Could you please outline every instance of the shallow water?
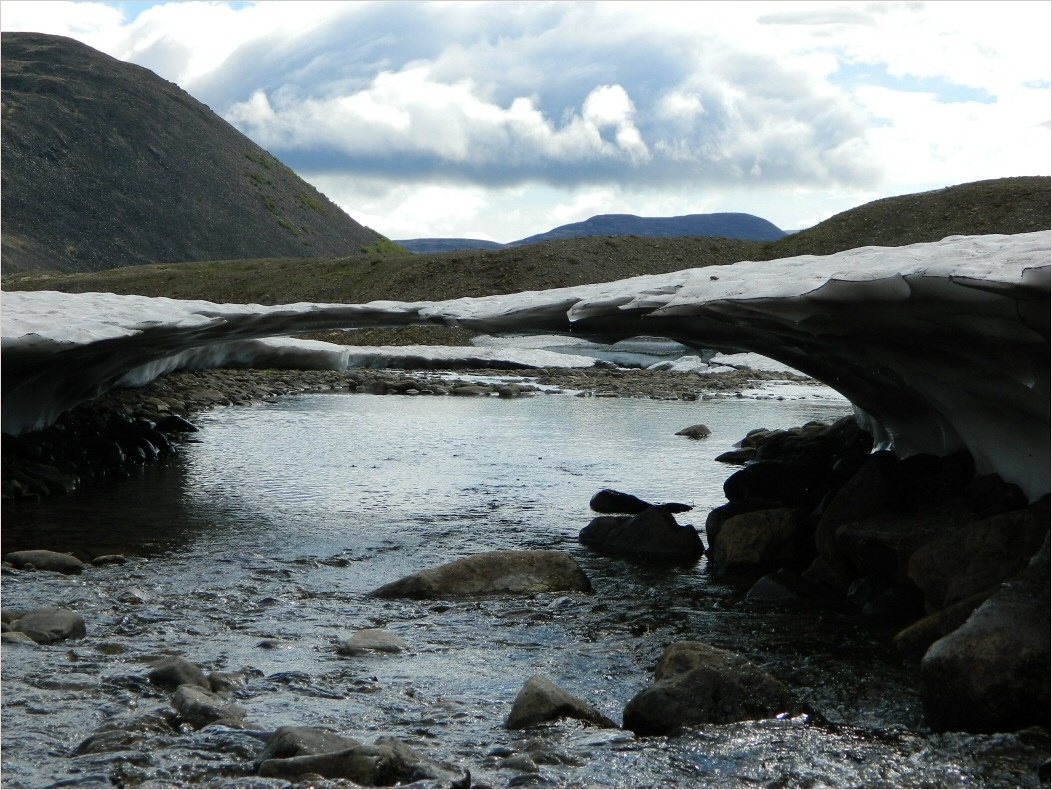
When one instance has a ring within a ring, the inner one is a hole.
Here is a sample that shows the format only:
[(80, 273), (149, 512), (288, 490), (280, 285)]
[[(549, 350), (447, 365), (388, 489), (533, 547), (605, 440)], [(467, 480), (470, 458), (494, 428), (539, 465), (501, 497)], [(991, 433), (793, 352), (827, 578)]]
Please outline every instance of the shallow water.
[[(198, 421), (203, 430), (177, 459), (142, 476), (33, 506), (5, 507), (3, 549), (48, 548), (89, 556), (120, 552), (132, 558), (126, 566), (91, 567), (79, 578), (29, 572), (3, 578), (3, 604), (8, 610), (67, 605), (87, 620), (88, 638), (49, 646), (3, 649), (3, 786), (42, 787), (65, 781), (150, 786), (225, 786), (243, 782), (267, 732), (281, 725), (326, 726), (363, 741), (394, 734), (432, 757), (468, 767), (476, 784), (498, 787), (1035, 786), (1044, 746), (1023, 736), (932, 735), (924, 729), (913, 674), (890, 649), (888, 635), (840, 611), (779, 612), (744, 603), (741, 590), (711, 582), (705, 566), (659, 571), (592, 554), (575, 540), (591, 517), (587, 500), (600, 488), (613, 487), (650, 500), (690, 502), (699, 528), (708, 509), (723, 503), (722, 482), (733, 469), (711, 461), (754, 427), (790, 427), (814, 419), (832, 421), (850, 409), (831, 393), (811, 392), (802, 400), (735, 399), (685, 402), (543, 396), (515, 400), (343, 395), (300, 396), (253, 407), (217, 410)], [(567, 721), (514, 733), (501, 725), (526, 677), (541, 673), (619, 722), (626, 701), (652, 680), (652, 667), (666, 644), (688, 638), (741, 652), (786, 682), (831, 724), (792, 720), (705, 727), (674, 738), (642, 738)], [(408, 573), (482, 550), (562, 549), (576, 557), (593, 582), (595, 593), (434, 602), (378, 601), (366, 593)], [(166, 707), (167, 695), (146, 681), (149, 658), (174, 652), (208, 669), (243, 673), (235, 695), (255, 728), (172, 733), (129, 721)], [(341, 658), (334, 648), (355, 629), (386, 627), (410, 644), (411, 652), (394, 656)], [(110, 750), (77, 755), (75, 748), (91, 734), (115, 725), (131, 733)], [(531, 754), (537, 774), (502, 765), (508, 754)], [(713, 429), (700, 443), (673, 434), (700, 421)]]

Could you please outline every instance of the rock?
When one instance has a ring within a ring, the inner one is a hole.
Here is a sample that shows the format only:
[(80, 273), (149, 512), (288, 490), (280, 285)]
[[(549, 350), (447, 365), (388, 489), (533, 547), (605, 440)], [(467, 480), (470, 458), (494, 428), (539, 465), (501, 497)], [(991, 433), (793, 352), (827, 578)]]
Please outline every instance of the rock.
[(685, 436), (694, 440), (699, 440), (711, 436), (711, 429), (702, 424), (697, 424), (688, 427), (676, 432), (676, 436)]
[(694, 564), (704, 553), (704, 546), (696, 529), (690, 525), (679, 525), (671, 514), (662, 506), (650, 508), (630, 517), (624, 516), (603, 516), (593, 519), (579, 534), (579, 541), (595, 550), (642, 561), (682, 564)]
[(722, 505), (710, 510), (706, 518), (705, 530), (709, 545), (709, 553), (718, 539), (719, 532), (725, 522), (734, 516), (759, 510), (777, 509), (783, 506), (778, 501), (766, 499), (743, 499)]
[(453, 387), (450, 391), (450, 396), (465, 396), (469, 397), (482, 396), (487, 396), (491, 394), (492, 390), (486, 386), (480, 385), (469, 385)]
[(739, 655), (698, 642), (680, 642), (669, 646), (660, 658), (655, 673), (655, 684), (633, 696), (624, 711), (624, 727), (639, 735), (669, 734), (682, 727), (713, 723), (720, 724), (767, 718), (799, 709), (787, 687), (772, 676)]
[(897, 584), (909, 583), (908, 569), (911, 556), (921, 547), (941, 536), (954, 534), (975, 515), (967, 506), (949, 505), (945, 507), (912, 514), (894, 513), (875, 516), (863, 520), (840, 525), (835, 534), (836, 554), (846, 559), (856, 575), (885, 580)]
[(811, 604), (829, 598), (824, 588), (794, 572), (784, 568), (762, 577), (747, 591), (746, 597), (749, 601), (783, 605)]
[(91, 560), (91, 564), (97, 566), (108, 565), (113, 564), (122, 565), (127, 563), (127, 559), (124, 555), (118, 554), (107, 554), (98, 556)]
[(800, 514), (795, 508), (784, 508), (757, 510), (736, 515), (724, 522), (711, 549), (711, 559), (714, 571), (723, 575), (750, 575), (757, 576), (776, 570), (797, 560), (797, 531), (800, 525)]
[(654, 506), (653, 505), (632, 495), (624, 493), (611, 489), (603, 489), (595, 494), (588, 504), (593, 511), (606, 514), (637, 514)]
[(82, 638), (86, 636), (86, 627), (83, 619), (72, 611), (62, 608), (50, 608), (34, 610), (24, 613), (11, 623), (12, 630), (23, 633), (38, 644), (49, 644), (69, 638)]
[(364, 629), (357, 632), (341, 643), (337, 650), (339, 654), (347, 656), (354, 656), (377, 652), (386, 653), (399, 653), (409, 649), (409, 645), (397, 636), (381, 629)]
[(820, 553), (836, 554), (835, 537), (838, 528), (844, 524), (861, 521), (877, 515), (902, 512), (902, 496), (898, 475), (898, 460), (892, 452), (876, 452), (868, 457), (857, 471), (830, 499), (824, 508), (816, 529), (816, 545)]
[(80, 574), (85, 567), (83, 562), (72, 555), (46, 550), (24, 550), (9, 553), (3, 556), (3, 560), (20, 569), (30, 565), (37, 570), (53, 571), (68, 574)]
[(237, 726), (242, 723), (247, 711), (243, 708), (230, 702), (218, 695), (194, 685), (181, 685), (172, 696), (171, 704), (182, 721), (198, 729), (217, 722), (224, 722), (231, 726)]
[(156, 664), (147, 676), (151, 683), (161, 687), (174, 690), (183, 685), (195, 686), (207, 690), (211, 690), (211, 685), (201, 668), (185, 659), (180, 657), (171, 657), (162, 660)]
[(282, 726), (277, 729), (267, 741), (263, 751), (256, 759), (255, 764), (257, 772), (262, 764), (268, 760), (329, 753), (342, 751), (360, 746), (360, 742), (340, 735), (327, 729), (308, 727)]
[(176, 415), (169, 415), (159, 419), (156, 423), (155, 428), (159, 431), (165, 433), (186, 433), (197, 432), (199, 429), (195, 425), (183, 418)]
[(730, 502), (751, 499), (764, 499), (773, 500), (785, 506), (812, 508), (829, 487), (826, 473), (815, 473), (804, 467), (774, 460), (755, 462), (732, 474), (724, 483), (724, 494)]
[(505, 594), (531, 594), (541, 592), (574, 591), (591, 592), (591, 584), (576, 561), (568, 553), (552, 550), (537, 551), (495, 551), (471, 556), (434, 568), (415, 573), (375, 590), (371, 594), (376, 597), (430, 599), (448, 597)]
[(922, 659), (920, 691), (927, 721), (935, 730), (962, 730), (974, 732), (1005, 732), (1036, 724), (1047, 727), (1050, 705), (1050, 574), (1049, 538), (1047, 534), (1043, 546), (1021, 573), (1005, 584), (970, 616), (963, 626), (933, 644)]
[(974, 595), (937, 612), (923, 617), (897, 633), (893, 639), (894, 645), (907, 660), (919, 662), (923, 656), (933, 643), (962, 626), (975, 609), (996, 592), (995, 588)]
[(924, 594), (926, 610), (934, 613), (976, 594), (993, 588), (1026, 567), (1030, 558), (1037, 552), (1049, 527), (1048, 510), (1026, 509), (996, 515), (961, 527), (923, 545), (909, 557), (907, 576)]
[(428, 782), (428, 786), (463, 788), (470, 787), (470, 774), (463, 769), (434, 761), (394, 738), (381, 737), (372, 745), (361, 745), (334, 752), (302, 755), (280, 759), (267, 759), (260, 764), (258, 771), (259, 776), (285, 778), (293, 780), (310, 773), (329, 779), (346, 779), (361, 785), (375, 787), (402, 785), (420, 781)]
[(715, 458), (717, 462), (740, 465), (744, 464), (755, 459), (757, 452), (754, 448), (742, 448), (734, 450), (727, 451), (719, 455)]
[(516, 697), (512, 709), (505, 722), (505, 727), (509, 729), (520, 729), (563, 718), (573, 718), (607, 728), (617, 728), (616, 723), (604, 716), (593, 706), (561, 689), (548, 679), (540, 675), (534, 675), (528, 679)]
[(24, 633), (16, 631), (5, 631), (0, 634), (0, 639), (5, 645), (10, 644), (22, 644), (35, 645), (38, 643), (29, 636)]

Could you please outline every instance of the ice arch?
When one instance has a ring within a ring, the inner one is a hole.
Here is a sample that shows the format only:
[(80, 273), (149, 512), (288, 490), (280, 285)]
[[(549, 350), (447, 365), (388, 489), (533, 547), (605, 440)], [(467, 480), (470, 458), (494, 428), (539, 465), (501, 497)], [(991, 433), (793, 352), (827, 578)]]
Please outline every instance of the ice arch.
[[(430, 302), (374, 302), (362, 305), (300, 304), (265, 307), (113, 295), (16, 292), (2, 294), (2, 431), (18, 433), (47, 425), (64, 410), (119, 383), (140, 383), (175, 367), (250, 363), (257, 355), (279, 353), (274, 347), (244, 341), (315, 329), (442, 323), (493, 333), (567, 333), (607, 341), (640, 335), (662, 335), (699, 347), (762, 353), (810, 374), (848, 397), (879, 439), (902, 456), (970, 449), (981, 472), (996, 471), (1037, 499), (1050, 489), (1050, 231), (1024, 234), (959, 237), (895, 248), (866, 247), (833, 254), (701, 268), (592, 285), (489, 297)], [(308, 366), (340, 367), (347, 357), (314, 349), (286, 351)]]

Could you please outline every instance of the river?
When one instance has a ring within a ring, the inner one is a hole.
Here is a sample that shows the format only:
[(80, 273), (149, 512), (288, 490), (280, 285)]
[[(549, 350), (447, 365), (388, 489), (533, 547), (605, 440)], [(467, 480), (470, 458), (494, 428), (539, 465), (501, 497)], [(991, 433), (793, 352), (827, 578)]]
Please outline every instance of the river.
[[(712, 461), (754, 427), (792, 427), (814, 419), (830, 422), (851, 411), (847, 403), (829, 391), (800, 389), (798, 399), (731, 398), (690, 402), (543, 395), (517, 399), (311, 394), (211, 412), (197, 420), (201, 430), (179, 456), (132, 479), (91, 485), (68, 497), (3, 508), (3, 551), (42, 547), (90, 557), (121, 552), (129, 562), (89, 568), (79, 577), (27, 572), (3, 577), (4, 609), (68, 606), (87, 621), (88, 637), (49, 646), (7, 646), (3, 652), (2, 786), (285, 787), (248, 776), (266, 733), (282, 725), (323, 726), (365, 742), (393, 734), (431, 757), (468, 767), (478, 787), (1033, 787), (1042, 755), (1040, 736), (933, 734), (924, 727), (914, 675), (890, 647), (890, 634), (837, 608), (803, 611), (769, 609), (744, 601), (743, 590), (710, 580), (704, 560), (692, 568), (656, 569), (596, 555), (576, 542), (593, 493), (609, 486), (655, 502), (684, 501), (696, 509), (678, 518), (702, 528), (707, 511), (723, 503), (722, 482), (734, 468)], [(655, 660), (669, 643), (689, 638), (740, 652), (784, 681), (828, 723), (801, 718), (701, 727), (675, 737), (642, 738), (566, 720), (520, 733), (502, 725), (525, 678), (541, 673), (617, 722), (628, 699), (651, 682)], [(431, 602), (378, 600), (367, 593), (408, 573), (483, 550), (553, 548), (572, 553), (593, 582), (594, 592)], [(148, 660), (171, 653), (242, 678), (234, 693), (251, 727), (174, 731), (142, 724), (167, 707), (167, 693), (147, 682)], [(358, 629), (380, 627), (411, 645), (403, 654), (348, 658), (336, 654), (337, 644)], [(86, 737), (109, 727), (124, 727), (130, 736), (111, 750), (76, 752)], [(697, 422), (708, 425), (712, 436), (696, 442), (674, 433)], [(512, 759), (529, 754), (536, 771)]]

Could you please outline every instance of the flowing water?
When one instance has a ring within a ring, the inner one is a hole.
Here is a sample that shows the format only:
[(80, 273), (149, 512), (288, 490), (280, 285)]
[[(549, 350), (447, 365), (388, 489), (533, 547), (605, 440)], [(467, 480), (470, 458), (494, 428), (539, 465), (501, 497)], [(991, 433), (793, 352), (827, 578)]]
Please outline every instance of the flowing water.
[[(43, 547), (88, 557), (123, 552), (128, 564), (90, 567), (79, 577), (29, 571), (2, 579), (5, 610), (65, 605), (85, 617), (88, 637), (49, 646), (5, 646), (3, 653), (2, 785), (7, 787), (86, 786), (275, 786), (246, 778), (268, 732), (281, 725), (324, 726), (365, 742), (391, 734), (434, 758), (468, 767), (477, 786), (572, 787), (961, 787), (1034, 786), (1046, 746), (1039, 734), (935, 735), (924, 729), (914, 674), (889, 648), (889, 635), (840, 610), (780, 611), (749, 604), (742, 590), (712, 582), (705, 566), (661, 570), (594, 555), (575, 539), (590, 517), (588, 499), (608, 486), (655, 502), (684, 501), (696, 507), (678, 520), (703, 525), (706, 511), (723, 503), (722, 482), (733, 469), (711, 460), (755, 427), (787, 427), (848, 414), (849, 406), (829, 392), (795, 400), (737, 399), (679, 402), (546, 395), (518, 400), (313, 394), (209, 413), (179, 457), (134, 479), (96, 485), (71, 496), (32, 505), (4, 506), (3, 551)], [(689, 638), (740, 652), (781, 678), (830, 723), (801, 718), (702, 727), (674, 737), (644, 738), (566, 720), (517, 733), (503, 728), (512, 701), (528, 676), (541, 673), (617, 722), (628, 699), (651, 682), (655, 660), (669, 643)], [(572, 553), (592, 580), (595, 592), (423, 602), (372, 599), (368, 592), (411, 572), (485, 550), (553, 548)], [(245, 731), (218, 726), (175, 732), (156, 725), (169, 697), (146, 680), (150, 660), (171, 653), (242, 678), (233, 695), (251, 723)], [(346, 658), (335, 647), (359, 628), (392, 630), (412, 647), (406, 654)], [(76, 749), (91, 734), (117, 727), (124, 733), (105, 748)], [(711, 438), (696, 442), (673, 434), (700, 421), (712, 428)]]

